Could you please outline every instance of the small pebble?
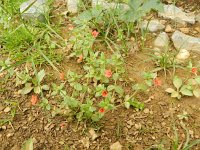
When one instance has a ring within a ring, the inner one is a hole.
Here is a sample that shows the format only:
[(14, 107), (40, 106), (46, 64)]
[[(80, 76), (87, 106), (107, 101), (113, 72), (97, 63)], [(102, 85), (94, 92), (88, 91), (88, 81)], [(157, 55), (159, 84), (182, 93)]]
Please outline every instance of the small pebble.
[(15, 134), (13, 133), (9, 133), (5, 136), (7, 136), (7, 138), (11, 137)]
[(148, 108), (145, 108), (144, 111), (145, 114), (148, 114), (150, 112)]
[(8, 129), (5, 127), (7, 126), (5, 126), (0, 127), (4, 130)]
[(4, 110), (5, 114), (6, 113), (10, 112), (11, 108), (10, 107), (6, 107)]

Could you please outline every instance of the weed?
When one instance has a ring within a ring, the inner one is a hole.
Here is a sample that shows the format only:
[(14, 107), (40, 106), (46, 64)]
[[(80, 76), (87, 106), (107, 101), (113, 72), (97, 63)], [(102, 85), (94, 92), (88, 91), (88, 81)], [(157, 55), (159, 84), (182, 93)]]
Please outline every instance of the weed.
[(167, 92), (171, 94), (171, 97), (175, 97), (179, 99), (183, 96), (194, 96), (199, 97), (200, 91), (199, 86), (200, 81), (200, 77), (198, 76), (195, 77), (191, 79), (189, 79), (187, 84), (184, 84), (181, 78), (180, 78), (176, 76), (175, 76), (173, 80), (173, 85), (175, 86), (176, 90), (171, 88), (166, 89), (166, 93)]

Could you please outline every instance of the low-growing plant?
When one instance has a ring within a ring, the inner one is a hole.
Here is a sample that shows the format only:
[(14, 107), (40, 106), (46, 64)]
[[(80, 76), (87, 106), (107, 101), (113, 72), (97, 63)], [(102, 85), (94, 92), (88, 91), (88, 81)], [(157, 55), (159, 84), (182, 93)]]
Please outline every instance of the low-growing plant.
[(40, 70), (37, 74), (35, 71), (34, 76), (34, 77), (29, 76), (28, 72), (25, 72), (17, 73), (16, 80), (16, 86), (23, 85), (24, 85), (24, 88), (23, 88), (18, 92), (24, 95), (29, 93), (33, 90), (35, 94), (41, 94), (43, 90), (49, 90), (49, 86), (47, 85), (41, 85), (43, 79), (44, 79), (46, 72), (45, 74), (45, 70)]
[(166, 92), (170, 93), (172, 98), (173, 97), (180, 99), (183, 96), (191, 96), (200, 97), (200, 86), (199, 88), (200, 82), (200, 77), (198, 76), (197, 76), (193, 78), (188, 80), (188, 83), (185, 84), (182, 80), (182, 79), (176, 76), (173, 79), (173, 84), (176, 89), (170, 88), (166, 89)]
[(148, 86), (152, 86), (153, 84), (153, 80), (157, 77), (157, 73), (149, 72), (144, 72), (142, 75), (145, 81), (145, 82)]

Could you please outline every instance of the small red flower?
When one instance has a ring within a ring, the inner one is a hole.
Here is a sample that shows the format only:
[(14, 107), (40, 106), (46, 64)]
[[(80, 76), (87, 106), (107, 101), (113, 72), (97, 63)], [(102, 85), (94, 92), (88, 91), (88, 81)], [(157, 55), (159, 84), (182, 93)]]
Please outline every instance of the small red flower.
[(81, 63), (83, 60), (83, 55), (80, 55), (78, 59), (77, 58), (77, 63)]
[(64, 122), (60, 124), (60, 127), (63, 128), (65, 127), (65, 123)]
[(31, 103), (32, 105), (36, 105), (36, 104), (38, 101), (38, 96), (36, 95), (32, 95), (31, 99)]
[(104, 113), (105, 111), (105, 109), (104, 108), (100, 108), (99, 111), (100, 113)]
[(64, 81), (65, 79), (65, 75), (63, 71), (61, 74), (60, 72), (60, 80)]
[(112, 75), (112, 71), (110, 70), (106, 70), (105, 73), (105, 77), (110, 78)]
[(198, 71), (198, 69), (193, 67), (191, 70), (192, 73), (196, 75)]
[(74, 26), (70, 24), (68, 28), (71, 32), (74, 28)]
[(154, 86), (161, 86), (162, 83), (160, 79), (159, 78), (155, 78), (153, 81)]
[(95, 30), (92, 31), (92, 35), (95, 39), (98, 35), (100, 33)]
[(102, 93), (103, 98), (104, 97), (107, 97), (108, 95), (108, 93), (105, 89)]

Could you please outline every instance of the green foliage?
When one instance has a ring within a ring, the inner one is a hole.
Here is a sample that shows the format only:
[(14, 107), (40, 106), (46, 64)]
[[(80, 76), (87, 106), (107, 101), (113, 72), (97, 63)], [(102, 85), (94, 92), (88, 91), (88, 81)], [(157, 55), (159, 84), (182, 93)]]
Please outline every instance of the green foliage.
[(47, 85), (41, 85), (41, 83), (43, 79), (45, 76), (45, 71), (43, 70), (41, 70), (37, 73), (35, 73), (35, 77), (32, 78), (28, 73), (27, 71), (19, 73), (17, 73), (16, 80), (16, 86), (24, 85), (24, 89), (23, 87), (20, 91), (20, 93), (24, 95), (30, 93), (33, 89), (34, 93), (38, 94), (42, 93), (43, 90), (47, 91), (48, 89), (49, 91), (49, 86)]
[(191, 96), (200, 97), (200, 90), (199, 85), (200, 85), (198, 81), (199, 81), (199, 76), (197, 76), (188, 80), (188, 83), (186, 84), (183, 83), (182, 79), (176, 76), (173, 79), (173, 84), (176, 89), (176, 90), (172, 88), (170, 88), (166, 89), (166, 92), (170, 93), (172, 98), (173, 97), (180, 99), (183, 96)]
[(132, 22), (139, 21), (145, 16), (152, 10), (162, 11), (163, 10), (163, 6), (161, 2), (159, 1), (161, 0), (138, 0), (140, 1), (136, 0), (129, 0), (128, 5), (129, 5), (129, 9), (125, 11), (122, 15), (123, 16), (120, 16), (123, 21), (128, 22)]
[(145, 82), (148, 86), (152, 86), (153, 82), (153, 78), (154, 80), (157, 76), (157, 73), (148, 72), (144, 72), (142, 75), (145, 80)]

